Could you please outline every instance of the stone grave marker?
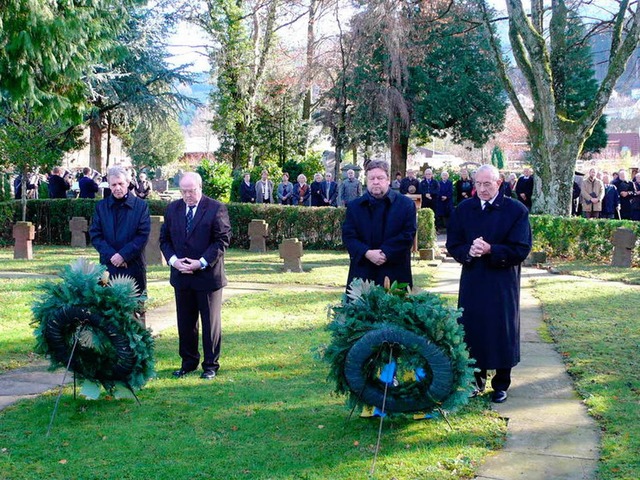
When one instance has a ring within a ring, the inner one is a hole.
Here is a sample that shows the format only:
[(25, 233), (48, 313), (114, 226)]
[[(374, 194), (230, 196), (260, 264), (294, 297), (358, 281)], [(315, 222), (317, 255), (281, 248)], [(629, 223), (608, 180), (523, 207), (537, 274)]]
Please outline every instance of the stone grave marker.
[(150, 215), (150, 232), (149, 239), (145, 248), (145, 258), (148, 265), (163, 265), (163, 256), (160, 248), (159, 241), (160, 231), (164, 220), (163, 216), (155, 215)]
[(88, 230), (88, 221), (83, 217), (73, 217), (69, 222), (69, 226), (71, 233), (71, 246), (76, 247), (85, 248), (87, 245), (86, 237), (86, 233)]
[(291, 239), (284, 239), (282, 243), (280, 244), (279, 249), (280, 258), (284, 259), (284, 265), (283, 270), (286, 272), (293, 272), (302, 273), (303, 269), (301, 263), (301, 258), (303, 255), (303, 244), (296, 238)]
[(14, 254), (14, 259), (26, 259), (30, 260), (33, 259), (32, 241), (35, 237), (35, 226), (30, 222), (20, 222), (15, 223), (13, 227), (13, 238), (15, 239)]
[(268, 235), (268, 229), (269, 225), (263, 220), (253, 219), (250, 223), (248, 228), (248, 232), (250, 237), (250, 245), (249, 250), (253, 252), (266, 252), (266, 238)]
[(633, 231), (627, 228), (620, 227), (614, 232), (613, 241), (614, 249), (611, 266), (618, 267), (631, 267), (633, 250), (635, 246), (637, 238)]

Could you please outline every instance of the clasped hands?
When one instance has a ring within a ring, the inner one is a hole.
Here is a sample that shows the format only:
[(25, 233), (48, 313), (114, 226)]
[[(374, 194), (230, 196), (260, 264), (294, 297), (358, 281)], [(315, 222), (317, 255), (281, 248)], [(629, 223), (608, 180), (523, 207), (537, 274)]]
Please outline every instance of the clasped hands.
[(377, 249), (373, 250), (369, 250), (365, 253), (365, 257), (373, 264), (378, 266), (382, 265), (387, 261), (387, 257), (381, 249)]
[(491, 245), (484, 241), (482, 237), (477, 237), (473, 242), (470, 248), (469, 253), (470, 257), (480, 257), (491, 252)]
[(177, 269), (180, 273), (187, 274), (193, 274), (195, 270), (199, 270), (202, 266), (199, 259), (191, 259), (187, 257), (175, 260), (172, 266)]
[(127, 264), (123, 257), (118, 253), (115, 253), (110, 259), (110, 261), (115, 267), (120, 268), (127, 268)]

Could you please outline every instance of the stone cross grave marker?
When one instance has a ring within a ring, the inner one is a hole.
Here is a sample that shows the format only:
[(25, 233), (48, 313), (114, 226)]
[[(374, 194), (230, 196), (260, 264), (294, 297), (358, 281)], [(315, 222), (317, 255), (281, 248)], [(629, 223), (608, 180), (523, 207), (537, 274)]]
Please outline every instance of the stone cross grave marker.
[(282, 243), (280, 244), (279, 249), (280, 258), (284, 259), (284, 265), (283, 270), (286, 272), (293, 272), (302, 273), (303, 269), (301, 263), (301, 258), (303, 255), (303, 244), (296, 238), (291, 239), (284, 239)]
[(631, 267), (632, 261), (632, 253), (636, 243), (636, 236), (632, 230), (620, 227), (614, 232), (613, 239), (614, 250), (611, 265), (615, 267)]
[(266, 252), (266, 238), (268, 235), (268, 229), (269, 225), (263, 220), (253, 219), (250, 223), (248, 228), (248, 232), (250, 237), (250, 245), (249, 250), (253, 252)]
[(35, 226), (30, 222), (20, 222), (15, 223), (13, 227), (13, 238), (15, 239), (14, 254), (14, 259), (26, 259), (30, 260), (33, 259), (32, 241), (35, 237)]
[(87, 246), (86, 237), (86, 233), (88, 230), (88, 221), (83, 217), (73, 217), (69, 222), (69, 226), (71, 233), (71, 247), (77, 247), (84, 248)]

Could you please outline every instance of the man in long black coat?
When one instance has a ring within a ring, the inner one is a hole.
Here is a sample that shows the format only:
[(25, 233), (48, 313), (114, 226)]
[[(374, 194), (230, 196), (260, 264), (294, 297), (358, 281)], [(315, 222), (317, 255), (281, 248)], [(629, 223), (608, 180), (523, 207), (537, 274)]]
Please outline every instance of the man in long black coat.
[(484, 391), (488, 369), (495, 369), (496, 373), (491, 382), (494, 391), (492, 397), (493, 402), (501, 403), (506, 400), (511, 378), (511, 368), (520, 362), (520, 322), (519, 309), (521, 264), (530, 252), (532, 240), (527, 209), (521, 202), (499, 195), (499, 171), (491, 165), (484, 165), (476, 171), (475, 183), (477, 196), (460, 203), (451, 218), (448, 226), (446, 247), (448, 251), (462, 266), (458, 306), (464, 309), (460, 321), (465, 329), (465, 340), (480, 372), (476, 373), (477, 393)]
[(516, 187), (516, 193), (518, 200), (524, 204), (530, 212), (532, 205), (532, 198), (534, 186), (534, 180), (532, 172), (528, 167), (523, 170), (523, 175), (517, 180)]
[(147, 203), (128, 191), (129, 175), (125, 169), (119, 166), (110, 168), (107, 177), (112, 193), (108, 198), (102, 200), (97, 203), (89, 232), (92, 243), (100, 255), (100, 263), (106, 266), (110, 275), (128, 275), (134, 278), (141, 294), (146, 291), (146, 263), (144, 255), (144, 250), (150, 234), (150, 217)]
[(366, 166), (367, 191), (360, 197), (348, 203), (345, 220), (342, 229), (342, 238), (350, 256), (350, 266), (347, 287), (355, 277), (373, 281), (379, 285), (383, 285), (386, 276), (392, 282), (396, 281), (412, 285), (411, 261), (411, 249), (417, 229), (416, 211), (414, 201), (390, 188), (389, 166), (386, 162), (374, 160)]

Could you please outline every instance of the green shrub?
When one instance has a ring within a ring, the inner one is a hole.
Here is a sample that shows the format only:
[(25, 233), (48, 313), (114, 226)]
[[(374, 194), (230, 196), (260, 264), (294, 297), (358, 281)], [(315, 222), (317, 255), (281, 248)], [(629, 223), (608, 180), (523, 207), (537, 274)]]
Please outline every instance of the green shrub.
[(232, 169), (230, 165), (226, 163), (213, 161), (203, 158), (200, 164), (195, 170), (202, 177), (203, 183), (203, 193), (208, 196), (217, 200), (225, 202), (229, 201), (231, 191), (232, 179)]
[[(548, 256), (575, 259), (582, 259), (597, 262), (610, 262), (613, 251), (613, 245), (612, 241), (615, 230), (619, 227), (630, 228), (640, 239), (640, 223), (626, 220), (611, 220), (607, 219), (591, 220), (579, 217), (560, 217), (548, 215), (531, 215), (530, 222), (532, 227), (534, 250), (546, 252)], [(634, 263), (639, 263), (639, 251), (637, 243), (634, 253)]]

